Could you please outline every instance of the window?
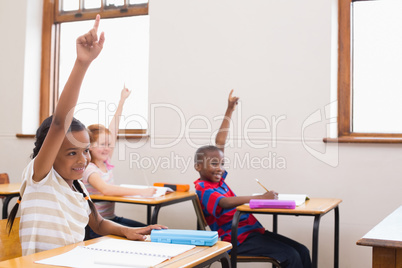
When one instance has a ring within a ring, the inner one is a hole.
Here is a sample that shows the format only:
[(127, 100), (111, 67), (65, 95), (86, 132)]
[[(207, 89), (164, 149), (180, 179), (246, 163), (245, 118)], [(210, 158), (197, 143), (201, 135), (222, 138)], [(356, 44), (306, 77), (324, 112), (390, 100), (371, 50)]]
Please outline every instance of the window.
[[(339, 0), (339, 51), (338, 62), (339, 66), (338, 73), (338, 137), (337, 142), (376, 142), (397, 143), (402, 142), (402, 111), (400, 101), (402, 94), (402, 81), (401, 77), (402, 69), (402, 34), (399, 29), (402, 22), (400, 15), (401, 3), (397, 0), (375, 0), (371, 1), (357, 0)], [(330, 138), (325, 141), (332, 141)]]
[(90, 67), (84, 80), (75, 112), (75, 116), (86, 125), (98, 123), (108, 126), (116, 108), (120, 97), (120, 93), (124, 85), (133, 92), (126, 102), (120, 123), (120, 133), (131, 134), (144, 134), (147, 128), (149, 31), (148, 1), (140, 0), (96, 0), (58, 1), (44, 0), (44, 9), (42, 47), (41, 111), (40, 117), (41, 121), (52, 113), (74, 63), (76, 55), (75, 41), (78, 36), (91, 28), (96, 14), (100, 14), (102, 19), (99, 31), (105, 31), (106, 40), (104, 48), (101, 54)]

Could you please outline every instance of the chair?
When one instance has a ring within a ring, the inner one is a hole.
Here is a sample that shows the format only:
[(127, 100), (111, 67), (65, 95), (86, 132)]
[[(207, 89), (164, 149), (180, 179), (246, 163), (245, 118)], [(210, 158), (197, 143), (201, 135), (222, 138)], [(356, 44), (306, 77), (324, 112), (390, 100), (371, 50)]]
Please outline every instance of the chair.
[[(275, 259), (270, 257), (258, 256), (237, 256), (237, 258), (236, 262), (266, 262), (271, 263), (273, 267), (280, 268), (281, 268), (280, 264), (278, 263), (280, 262)], [(192, 203), (194, 203), (195, 210), (197, 217), (197, 228), (200, 230), (206, 230), (206, 229), (208, 225), (205, 218), (203, 213), (202, 210), (201, 204), (197, 196), (196, 200)]]
[[(0, 184), (8, 184), (10, 183), (8, 174), (6, 173), (1, 173), (0, 176)], [(4, 203), (4, 200), (5, 196), (1, 196), (0, 194), (0, 200), (1, 198)]]
[(7, 223), (7, 219), (0, 220), (0, 261), (2, 261), (18, 257), (21, 257), (22, 255), (21, 245), (19, 239), (19, 226), (20, 218), (16, 217), (14, 221), (14, 223), (11, 232), (9, 233), (7, 228), (6, 227)]

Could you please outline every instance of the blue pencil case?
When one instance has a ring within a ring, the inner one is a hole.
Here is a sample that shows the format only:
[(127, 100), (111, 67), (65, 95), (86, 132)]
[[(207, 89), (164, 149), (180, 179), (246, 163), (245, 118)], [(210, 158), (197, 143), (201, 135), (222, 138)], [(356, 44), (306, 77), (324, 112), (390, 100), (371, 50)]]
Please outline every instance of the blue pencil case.
[(150, 237), (152, 242), (168, 243), (177, 244), (182, 244), (202, 246), (211, 246), (215, 244), (218, 240), (218, 232), (214, 231), (191, 230), (177, 229), (162, 229), (160, 230), (152, 230)]

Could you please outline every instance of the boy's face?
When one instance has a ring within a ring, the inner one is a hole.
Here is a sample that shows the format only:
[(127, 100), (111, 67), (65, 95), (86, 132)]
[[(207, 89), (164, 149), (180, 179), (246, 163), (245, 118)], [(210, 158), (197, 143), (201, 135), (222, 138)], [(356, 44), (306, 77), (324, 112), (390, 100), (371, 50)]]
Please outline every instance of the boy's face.
[(201, 180), (205, 180), (213, 182), (219, 182), (224, 172), (224, 158), (223, 153), (219, 150), (215, 150), (217, 151), (208, 151), (205, 153), (203, 158), (201, 162), (196, 164), (195, 168), (200, 174), (200, 176)]

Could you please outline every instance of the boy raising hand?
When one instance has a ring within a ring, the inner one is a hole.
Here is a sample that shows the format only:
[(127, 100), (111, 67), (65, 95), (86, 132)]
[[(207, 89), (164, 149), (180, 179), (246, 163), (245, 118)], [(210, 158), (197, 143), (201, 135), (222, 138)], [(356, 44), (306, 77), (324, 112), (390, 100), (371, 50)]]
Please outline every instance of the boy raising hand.
[[(195, 158), (195, 168), (199, 173), (200, 178), (194, 182), (197, 195), (200, 200), (204, 215), (208, 224), (213, 231), (217, 231), (222, 241), (231, 242), (231, 229), (233, 218), (237, 206), (247, 203), (252, 199), (277, 199), (277, 192), (270, 191), (258, 196), (236, 196), (226, 182), (226, 178), (227, 172), (224, 168), (224, 150), (230, 124), (232, 114), (238, 102), (239, 97), (233, 96), (233, 90), (230, 91), (228, 102), (228, 106), (226, 112), (215, 141), (217, 146), (203, 146), (196, 151)], [(311, 263), (309, 251), (305, 246), (284, 236), (267, 231), (257, 220), (252, 214), (242, 215), (239, 223), (238, 236), (238, 255), (253, 256), (264, 256), (274, 258), (281, 263), (281, 267), (294, 268), (298, 268), (302, 267), (307, 268), (311, 267)]]

